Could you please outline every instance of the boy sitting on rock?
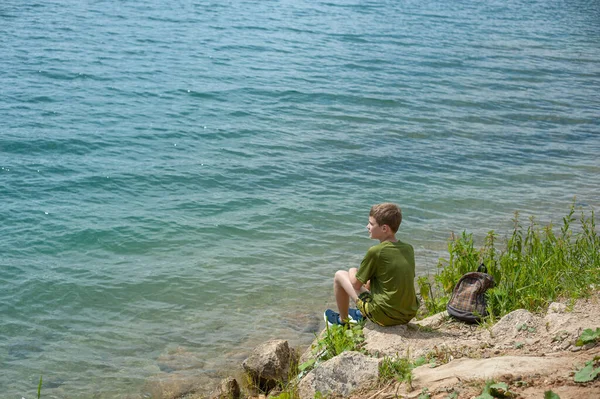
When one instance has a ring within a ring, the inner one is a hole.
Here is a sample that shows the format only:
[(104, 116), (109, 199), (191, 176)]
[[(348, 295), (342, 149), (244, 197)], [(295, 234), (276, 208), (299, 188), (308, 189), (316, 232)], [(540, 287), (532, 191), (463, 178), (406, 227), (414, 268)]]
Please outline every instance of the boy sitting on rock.
[[(334, 277), (334, 293), (339, 313), (329, 309), (325, 311), (324, 318), (329, 325), (338, 324), (343, 325), (349, 322), (354, 323), (366, 317), (378, 325), (388, 326), (408, 323), (416, 314), (419, 306), (414, 287), (415, 269), (414, 250), (412, 246), (397, 239), (395, 235), (402, 221), (401, 209), (396, 205), (391, 203), (383, 203), (372, 206), (367, 227), (371, 239), (378, 239), (380, 243), (370, 248), (358, 268), (337, 271)], [(354, 301), (358, 309), (349, 309), (349, 299)]]

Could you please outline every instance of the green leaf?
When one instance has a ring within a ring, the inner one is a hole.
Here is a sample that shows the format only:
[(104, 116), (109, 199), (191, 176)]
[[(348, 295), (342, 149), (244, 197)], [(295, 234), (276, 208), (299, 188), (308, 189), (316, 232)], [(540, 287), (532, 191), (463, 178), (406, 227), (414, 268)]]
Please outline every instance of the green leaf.
[(583, 368), (576, 373), (574, 378), (575, 382), (588, 382), (594, 380), (600, 373), (600, 368), (594, 368), (594, 362), (589, 360)]
[(301, 371), (303, 371), (315, 365), (316, 359), (311, 359), (299, 365), (298, 368)]
[(42, 376), (40, 376), (40, 378), (38, 386), (38, 390), (37, 395), (38, 399), (40, 399), (42, 383)]
[(588, 343), (595, 342), (599, 340), (600, 338), (600, 328), (597, 328), (596, 331), (595, 331), (591, 329), (585, 329), (582, 333), (580, 337), (577, 342), (577, 346), (582, 346)]
[(508, 385), (503, 382), (499, 382), (501, 383), (497, 383), (490, 385), (489, 390), (491, 395), (496, 398), (509, 398), (513, 397), (513, 393), (509, 391)]
[(486, 389), (483, 393), (475, 398), (476, 399), (494, 399), (494, 398)]
[(427, 363), (427, 361), (426, 357), (422, 356), (421, 356), (416, 359), (415, 359), (414, 363), (414, 367), (418, 367)]
[(544, 393), (544, 399), (560, 399), (559, 395), (550, 390)]

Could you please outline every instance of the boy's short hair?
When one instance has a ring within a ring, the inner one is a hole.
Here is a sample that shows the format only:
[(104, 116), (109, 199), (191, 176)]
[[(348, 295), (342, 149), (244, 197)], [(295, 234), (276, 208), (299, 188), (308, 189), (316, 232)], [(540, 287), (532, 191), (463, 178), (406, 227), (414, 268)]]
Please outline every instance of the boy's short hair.
[(396, 233), (402, 221), (402, 215), (401, 210), (396, 204), (390, 203), (382, 203), (380, 204), (372, 205), (369, 216), (373, 217), (376, 221), (379, 226), (388, 225), (393, 232)]

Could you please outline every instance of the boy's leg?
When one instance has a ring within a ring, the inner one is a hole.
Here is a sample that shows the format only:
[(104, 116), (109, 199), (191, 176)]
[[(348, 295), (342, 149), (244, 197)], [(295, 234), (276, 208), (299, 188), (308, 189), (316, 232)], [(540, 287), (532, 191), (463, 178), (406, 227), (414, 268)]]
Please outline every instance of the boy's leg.
[(348, 319), (349, 300), (352, 299), (355, 303), (360, 293), (368, 291), (362, 286), (358, 292), (354, 289), (350, 280), (350, 272), (354, 275), (356, 274), (356, 268), (353, 268), (348, 271), (342, 270), (337, 271), (334, 277), (334, 293), (341, 321)]

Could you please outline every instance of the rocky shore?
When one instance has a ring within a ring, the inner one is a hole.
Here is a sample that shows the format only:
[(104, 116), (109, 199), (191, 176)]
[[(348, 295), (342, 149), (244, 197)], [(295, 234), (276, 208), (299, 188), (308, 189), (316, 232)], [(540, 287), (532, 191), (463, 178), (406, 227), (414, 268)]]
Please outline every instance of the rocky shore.
[[(588, 382), (575, 382), (574, 374), (588, 362), (600, 358), (600, 343), (594, 342), (578, 347), (576, 341), (584, 330), (600, 328), (600, 293), (596, 292), (591, 298), (552, 303), (545, 313), (533, 314), (525, 310), (517, 310), (505, 316), (492, 326), (469, 325), (455, 321), (443, 313), (402, 326), (382, 328), (368, 321), (364, 328), (365, 349), (368, 354), (356, 352), (346, 352), (323, 363), (302, 377), (296, 386), (296, 393), (301, 399), (319, 397), (339, 397), (376, 399), (407, 398), (453, 399), (476, 398), (481, 394), (486, 381), (505, 382), (513, 398), (544, 398), (544, 392), (551, 390), (562, 399), (600, 398), (600, 382), (598, 377)], [(224, 379), (212, 393), (207, 394), (202, 379), (195, 379), (183, 371), (173, 373), (161, 383), (154, 383), (152, 395), (157, 398), (259, 398), (276, 397), (281, 392), (276, 388), (289, 378), (290, 360), (299, 355), (284, 340), (272, 340), (258, 346), (242, 364), (248, 377), (235, 376)], [(414, 369), (411, 383), (392, 381), (382, 382), (378, 379), (379, 365), (383, 358), (397, 356), (413, 358), (426, 357), (430, 362)], [(263, 389), (263, 393), (253, 392), (247, 388), (247, 381)], [(310, 358), (312, 353), (309, 347), (301, 356), (301, 362)]]

